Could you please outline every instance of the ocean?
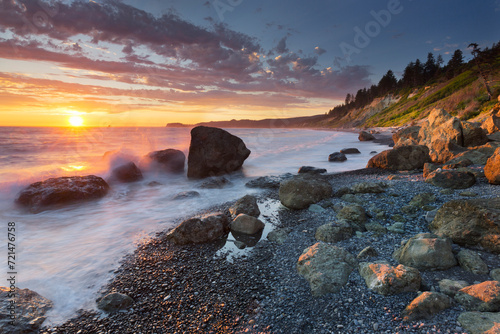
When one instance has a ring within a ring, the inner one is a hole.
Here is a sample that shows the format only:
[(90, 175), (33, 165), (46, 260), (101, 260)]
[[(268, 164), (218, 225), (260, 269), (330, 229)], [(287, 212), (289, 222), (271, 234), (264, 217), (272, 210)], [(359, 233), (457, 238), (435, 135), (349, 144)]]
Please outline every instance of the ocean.
[[(133, 252), (137, 245), (148, 240), (158, 232), (174, 226), (175, 221), (217, 204), (237, 199), (246, 194), (257, 193), (261, 190), (244, 187), (245, 183), (258, 176), (294, 173), (303, 165), (326, 168), (329, 173), (365, 168), (372, 151), (386, 150), (386, 146), (370, 142), (359, 142), (356, 133), (298, 129), (226, 129), (231, 133), (242, 138), (252, 153), (244, 163), (242, 171), (228, 176), (232, 184), (224, 189), (199, 189), (200, 181), (188, 180), (185, 174), (176, 175), (145, 173), (144, 180), (136, 183), (113, 185), (107, 196), (99, 200), (33, 214), (21, 210), (13, 204), (18, 192), (31, 183), (52, 177), (95, 174), (107, 179), (112, 168), (131, 160), (137, 162), (150, 151), (172, 148), (184, 151), (187, 157), (190, 139), (190, 129), (184, 128), (42, 128), (0, 127), (0, 226), (4, 227), (2, 266), (5, 279), (3, 285), (7, 285), (7, 229), (9, 221), (16, 223), (16, 255), (17, 287), (30, 289), (53, 301), (54, 305), (45, 324), (58, 324), (75, 315), (78, 309), (94, 309), (99, 289), (109, 281), (125, 255)], [(350, 147), (357, 147), (362, 154), (349, 155), (347, 161), (340, 163), (328, 162), (328, 154)], [(202, 196), (181, 200), (171, 199), (179, 192), (197, 190)], [(147, 185), (152, 181), (160, 182), (158, 186)]]

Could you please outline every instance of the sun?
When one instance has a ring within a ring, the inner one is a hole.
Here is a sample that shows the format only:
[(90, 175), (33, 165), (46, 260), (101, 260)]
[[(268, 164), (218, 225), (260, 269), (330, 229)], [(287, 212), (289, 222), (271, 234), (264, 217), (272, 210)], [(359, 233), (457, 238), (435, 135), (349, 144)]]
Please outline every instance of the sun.
[(80, 116), (70, 116), (68, 120), (71, 126), (76, 127), (82, 126), (84, 123), (84, 119)]

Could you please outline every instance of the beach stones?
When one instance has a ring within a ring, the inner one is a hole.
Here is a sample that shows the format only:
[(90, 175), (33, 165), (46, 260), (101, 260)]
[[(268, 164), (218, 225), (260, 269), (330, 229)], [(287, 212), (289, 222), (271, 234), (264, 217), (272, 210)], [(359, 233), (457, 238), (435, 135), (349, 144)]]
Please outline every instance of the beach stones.
[(364, 262), (359, 264), (359, 272), (365, 281), (368, 288), (382, 295), (392, 295), (404, 292), (417, 291), (419, 290), (421, 282), (421, 277), (419, 271), (414, 268), (405, 266), (400, 264), (396, 268), (385, 262), (378, 262), (372, 263)]
[(110, 313), (126, 309), (132, 305), (134, 301), (132, 298), (127, 295), (115, 292), (114, 293), (110, 293), (105, 296), (98, 301), (97, 306), (100, 309), (106, 312)]
[(184, 221), (177, 227), (167, 234), (166, 239), (171, 241), (176, 244), (181, 245), (196, 243), (205, 243), (215, 241), (228, 233), (229, 229), (229, 221), (227, 216), (220, 212), (219, 212), (199, 217), (195, 217)]
[(462, 245), (480, 245), (489, 251), (495, 253), (500, 253), (500, 198), (493, 198), (489, 199), (455, 200), (446, 203), (438, 210), (434, 219), (429, 225), (429, 229), (437, 235), (449, 237), (455, 243)]
[(298, 261), (297, 266), (298, 273), (302, 276), (309, 282), (312, 294), (315, 296), (320, 296), (327, 293), (338, 292), (347, 282), (350, 274), (355, 268), (357, 262), (354, 256), (342, 248), (319, 242), (304, 250)]
[(211, 127), (199, 126), (191, 129), (191, 140), (188, 158), (188, 169), (187, 174), (188, 178), (202, 178), (227, 174), (240, 169), (244, 161), (250, 154), (250, 150), (248, 150), (244, 142), (239, 138), (222, 129)]
[(166, 149), (164, 150), (150, 152), (146, 157), (147, 162), (150, 162), (149, 167), (171, 173), (181, 173), (184, 171), (185, 161), (185, 155), (182, 151), (174, 149)]
[(372, 157), (367, 164), (367, 168), (371, 168), (375, 167), (392, 170), (407, 171), (418, 169), (422, 169), (425, 163), (430, 162), (429, 150), (426, 146), (420, 145), (416, 145), (414, 146), (405, 146), (394, 148), (390, 150), (386, 150)]
[(279, 190), (279, 199), (283, 205), (291, 209), (304, 209), (309, 207), (309, 205), (316, 203), (324, 199), (331, 197), (333, 192), (332, 187), (328, 181), (321, 178), (322, 177), (306, 176), (308, 175), (302, 176), (300, 175), (281, 182)]
[(55, 208), (65, 205), (100, 198), (106, 195), (109, 189), (109, 185), (100, 177), (92, 175), (86, 176), (79, 176), (52, 178), (44, 181), (34, 183), (21, 191), (15, 202), (20, 205), (26, 207), (35, 213), (46, 209)]

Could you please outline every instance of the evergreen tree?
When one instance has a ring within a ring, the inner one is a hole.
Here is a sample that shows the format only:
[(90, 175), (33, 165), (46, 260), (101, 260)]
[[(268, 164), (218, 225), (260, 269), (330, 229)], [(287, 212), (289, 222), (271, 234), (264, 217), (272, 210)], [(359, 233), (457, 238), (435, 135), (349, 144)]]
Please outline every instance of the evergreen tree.
[(461, 50), (457, 49), (453, 54), (452, 58), (451, 58), (446, 67), (447, 72), (447, 76), (449, 79), (461, 73), (463, 62), (463, 53)]

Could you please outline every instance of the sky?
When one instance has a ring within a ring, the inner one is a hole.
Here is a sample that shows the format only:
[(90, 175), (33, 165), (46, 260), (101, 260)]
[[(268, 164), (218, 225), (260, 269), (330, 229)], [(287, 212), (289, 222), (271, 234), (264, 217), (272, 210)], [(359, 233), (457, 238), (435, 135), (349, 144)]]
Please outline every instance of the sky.
[(454, 50), (461, 49), (467, 61), (471, 57), (468, 45), (473, 42), (485, 48), (500, 40), (500, 0), (316, 0), (312, 1), (240, 0), (1, 0), (0, 5), (0, 126), (66, 126), (81, 123), (86, 126), (161, 126), (176, 122), (191, 124), (214, 120), (278, 118), (323, 114), (345, 99), (346, 94), (377, 83), (390, 68), (399, 79), (406, 65), (418, 58), (425, 62), (428, 52), (442, 56), (446, 64)]

